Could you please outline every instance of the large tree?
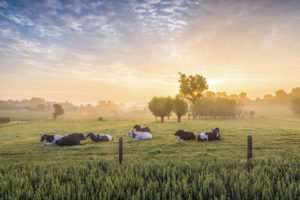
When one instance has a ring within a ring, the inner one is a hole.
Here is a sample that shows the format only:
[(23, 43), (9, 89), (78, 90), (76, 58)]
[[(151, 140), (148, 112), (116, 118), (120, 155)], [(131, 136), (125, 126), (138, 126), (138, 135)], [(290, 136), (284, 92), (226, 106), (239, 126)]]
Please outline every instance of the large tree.
[(296, 114), (300, 114), (300, 98), (297, 98), (291, 101), (291, 110)]
[(184, 100), (177, 96), (172, 102), (172, 111), (176, 114), (178, 122), (181, 122), (181, 117), (187, 113), (188, 109), (188, 105)]
[[(208, 89), (208, 87), (206, 79), (202, 76), (197, 74), (193, 76), (193, 75), (186, 76), (188, 75), (180, 73), (179, 72), (180, 78), (179, 82), (180, 84), (180, 95), (192, 103), (192, 107), (194, 107), (194, 106), (198, 100), (202, 97), (204, 91)], [(195, 119), (195, 114), (194, 117)]]
[(55, 119), (58, 117), (56, 116), (63, 115), (64, 114), (64, 110), (61, 105), (57, 104), (54, 104), (53, 106), (55, 110), (54, 109), (53, 118)]
[(191, 102), (193, 104), (195, 104), (197, 100), (199, 100), (202, 96), (203, 92), (208, 89), (208, 87), (206, 79), (202, 76), (197, 74), (193, 76), (193, 75), (186, 76), (188, 75), (180, 73), (179, 72), (180, 77), (180, 81), (179, 79), (180, 85), (180, 94), (185, 98)]
[(155, 117), (159, 117), (161, 118), (161, 122), (164, 123), (164, 117), (169, 116), (172, 110), (172, 101), (170, 97), (155, 97), (148, 103), (148, 107), (149, 109)]

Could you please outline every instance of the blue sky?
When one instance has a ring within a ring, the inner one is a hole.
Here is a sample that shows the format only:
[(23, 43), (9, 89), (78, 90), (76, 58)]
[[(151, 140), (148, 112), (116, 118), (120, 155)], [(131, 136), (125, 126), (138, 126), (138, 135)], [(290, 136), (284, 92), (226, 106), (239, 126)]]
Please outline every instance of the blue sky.
[(95, 102), (99, 99), (109, 99), (126, 102), (147, 102), (153, 95), (175, 95), (178, 91), (178, 71), (192, 74), (199, 73), (208, 79), (210, 90), (232, 93), (247, 92), (253, 98), (278, 89), (288, 90), (300, 85), (300, 55), (300, 0), (286, 0), (241, 1), (233, 0), (191, 0), (107, 1), (60, 1), (56, 0), (40, 1), (6, 1), (0, 0), (0, 99), (19, 98), (27, 98), (33, 96), (39, 96), (55, 100), (69, 100), (80, 103)]

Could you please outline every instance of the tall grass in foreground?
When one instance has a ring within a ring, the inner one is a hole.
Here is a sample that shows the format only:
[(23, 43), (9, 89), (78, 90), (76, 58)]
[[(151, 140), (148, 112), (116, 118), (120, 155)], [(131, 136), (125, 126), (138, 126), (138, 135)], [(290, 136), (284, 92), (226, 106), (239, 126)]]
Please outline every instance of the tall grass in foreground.
[(300, 179), (300, 161), (296, 158), (281, 160), (253, 160), (251, 170), (245, 163), (241, 163), (237, 161), (205, 161), (174, 163), (176, 162), (149, 163), (151, 162), (139, 163), (126, 163), (121, 166), (116, 163), (99, 161), (87, 162), (75, 162), (71, 163), (57, 162), (0, 164), (0, 199), (7, 199), (113, 199), (229, 199), (289, 199), (294, 200), (299, 198), (300, 192), (299, 177)]

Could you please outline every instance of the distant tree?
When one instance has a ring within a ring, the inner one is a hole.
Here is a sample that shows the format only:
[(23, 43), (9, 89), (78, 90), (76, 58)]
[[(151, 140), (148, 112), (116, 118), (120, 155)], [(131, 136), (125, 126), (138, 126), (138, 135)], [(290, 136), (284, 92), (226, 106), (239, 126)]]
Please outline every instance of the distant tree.
[(53, 106), (55, 110), (54, 109), (53, 118), (55, 118), (56, 120), (57, 116), (62, 115), (64, 114), (64, 110), (61, 105), (57, 104), (54, 104)]
[(241, 118), (241, 117), (243, 110), (243, 105), (242, 101), (237, 101), (236, 106), (236, 113), (239, 118)]
[(180, 75), (180, 81), (179, 79), (180, 85), (180, 94), (189, 101), (193, 104), (200, 98), (202, 97), (203, 90), (204, 91), (208, 89), (206, 78), (197, 74), (194, 76), (191, 75), (187, 76), (184, 74), (179, 73)]
[(178, 122), (180, 123), (181, 121), (181, 117), (187, 113), (188, 109), (188, 105), (184, 100), (177, 96), (172, 102), (172, 111), (176, 114)]
[(151, 112), (155, 117), (159, 117), (161, 118), (161, 122), (164, 123), (164, 117), (169, 116), (172, 110), (172, 101), (170, 97), (155, 97), (148, 103), (148, 107)]
[(291, 101), (291, 110), (296, 114), (300, 114), (300, 98), (297, 98)]
[(35, 108), (35, 110), (42, 111), (44, 111), (46, 108), (47, 107), (43, 104), (38, 104)]
[(252, 109), (250, 112), (249, 110), (250, 117), (253, 118), (253, 117), (255, 114), (255, 113)]
[(291, 94), (292, 97), (295, 98), (300, 98), (300, 87), (295, 87), (297, 88), (293, 88)]
[(243, 92), (242, 91), (239, 95), (240, 99), (247, 99), (247, 93)]
[(282, 90), (278, 90), (275, 92), (275, 96), (276, 102), (282, 104), (280, 103), (285, 103), (285, 105), (288, 101), (289, 103), (289, 97), (287, 93), (283, 90), (281, 89)]
[(270, 94), (266, 94), (265, 96), (264, 94), (264, 100), (271, 100), (275, 97), (274, 96)]
[[(180, 84), (180, 95), (192, 103), (192, 107), (203, 95), (203, 92), (208, 89), (208, 87), (206, 79), (202, 76), (197, 74), (193, 76), (193, 75), (186, 76), (188, 75), (180, 73), (179, 72), (180, 78), (179, 82)], [(195, 114), (193, 117), (195, 118)]]
[(217, 95), (213, 92), (211, 91), (206, 91), (204, 94), (205, 97), (209, 98), (213, 98)]

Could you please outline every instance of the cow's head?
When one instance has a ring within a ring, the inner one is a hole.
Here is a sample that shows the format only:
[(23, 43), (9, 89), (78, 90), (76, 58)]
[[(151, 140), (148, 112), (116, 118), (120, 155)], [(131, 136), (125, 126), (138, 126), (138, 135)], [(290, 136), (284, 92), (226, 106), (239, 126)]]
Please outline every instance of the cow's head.
[(127, 134), (132, 137), (133, 139), (136, 135), (134, 131), (132, 131)]
[(82, 140), (86, 140), (85, 136), (83, 135), (85, 134), (79, 133), (81, 134), (77, 134), (81, 141)]
[(54, 139), (54, 135), (48, 135), (46, 134), (42, 136), (40, 142), (46, 141), (47, 142), (52, 142)]
[(86, 138), (91, 138), (94, 134), (92, 132), (88, 132), (90, 133), (87, 133)]
[(40, 140), (40, 142), (42, 142), (46, 140), (46, 135), (43, 135)]
[(213, 128), (213, 131), (219, 133), (220, 129), (219, 131), (219, 128), (215, 128), (214, 130)]
[(182, 134), (184, 131), (185, 130), (178, 130), (174, 135), (178, 136)]
[(134, 126), (132, 127), (137, 130), (141, 128), (141, 126), (137, 124)]

